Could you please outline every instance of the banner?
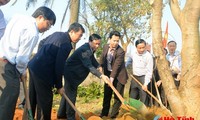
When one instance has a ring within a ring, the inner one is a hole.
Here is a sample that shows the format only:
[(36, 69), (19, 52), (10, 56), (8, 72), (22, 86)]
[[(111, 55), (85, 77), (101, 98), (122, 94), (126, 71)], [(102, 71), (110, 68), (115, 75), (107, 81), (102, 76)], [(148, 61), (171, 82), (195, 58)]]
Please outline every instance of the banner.
[(166, 27), (166, 28), (163, 40), (162, 41), (163, 47), (166, 48), (168, 39), (168, 21)]

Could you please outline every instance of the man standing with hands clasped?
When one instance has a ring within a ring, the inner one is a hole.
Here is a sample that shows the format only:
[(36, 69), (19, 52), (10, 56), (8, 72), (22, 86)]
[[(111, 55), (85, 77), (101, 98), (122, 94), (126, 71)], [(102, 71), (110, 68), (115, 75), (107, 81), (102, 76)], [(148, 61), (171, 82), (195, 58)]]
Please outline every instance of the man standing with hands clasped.
[(15, 15), (10, 21), (7, 25), (6, 28), (5, 32), (0, 42), (0, 71), (2, 76), (0, 76), (0, 84), (2, 88), (2, 83), (6, 83), (5, 84), (2, 89), (2, 93), (0, 97), (0, 120), (13, 120), (16, 104), (19, 94), (20, 84), (20, 80), (26, 80), (26, 70), (28, 62), (33, 50), (37, 43), (39, 37), (39, 33), (42, 33), (49, 29), (51, 26), (55, 24), (56, 18), (54, 12), (50, 9), (46, 7), (40, 7), (33, 13), (32, 17), (21, 15)]
[(181, 68), (181, 63), (182, 65), (181, 60), (181, 56), (180, 52), (176, 50), (177, 46), (177, 43), (174, 41), (169, 41), (167, 45), (168, 50), (169, 52), (166, 56), (167, 59), (170, 63), (170, 68), (172, 75), (174, 79), (174, 82), (178, 90), (180, 84)]
[[(127, 81), (128, 77), (127, 72), (125, 66), (125, 62), (124, 58), (125, 56), (125, 52), (119, 45), (119, 41), (121, 36), (119, 32), (117, 31), (112, 31), (109, 35), (109, 44), (107, 44), (103, 47), (103, 51), (101, 56), (100, 59), (100, 64), (104, 72), (104, 74), (110, 78), (110, 81), (121, 95), (123, 96), (124, 92), (124, 87)], [(109, 111), (110, 107), (110, 103), (112, 96), (113, 91), (108, 84), (104, 84), (104, 89), (103, 108), (100, 117), (107, 116), (108, 116)], [(114, 98), (114, 102), (112, 110), (110, 117), (112, 118), (116, 118), (117, 114), (118, 116), (119, 109), (121, 105), (121, 102), (115, 93)]]

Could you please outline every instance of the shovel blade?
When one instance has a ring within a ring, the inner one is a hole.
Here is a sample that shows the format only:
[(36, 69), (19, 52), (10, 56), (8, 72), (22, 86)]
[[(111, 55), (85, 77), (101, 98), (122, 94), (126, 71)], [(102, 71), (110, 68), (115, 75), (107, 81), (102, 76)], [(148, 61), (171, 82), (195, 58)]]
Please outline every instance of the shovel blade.
[(136, 108), (139, 113), (143, 114), (147, 114), (148, 112), (148, 110), (144, 103), (139, 100), (133, 99), (134, 98), (129, 98), (129, 105), (132, 107)]
[(147, 107), (139, 100), (133, 99), (134, 98), (129, 98), (129, 105), (137, 109), (138, 110), (140, 110), (143, 106)]

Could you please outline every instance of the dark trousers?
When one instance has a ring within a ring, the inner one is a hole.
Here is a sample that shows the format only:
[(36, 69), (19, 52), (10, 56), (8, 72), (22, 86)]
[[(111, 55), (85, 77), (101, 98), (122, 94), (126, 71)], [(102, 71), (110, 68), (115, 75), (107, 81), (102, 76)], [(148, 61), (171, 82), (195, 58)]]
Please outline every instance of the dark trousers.
[[(101, 116), (108, 116), (110, 107), (110, 104), (112, 96), (113, 90), (109, 86), (108, 84), (104, 84), (104, 95), (103, 102), (103, 106), (101, 114)], [(121, 102), (117, 96), (118, 95), (114, 94), (114, 104), (113, 104), (111, 113), (110, 117), (116, 117), (118, 115), (120, 106), (121, 106)], [(123, 98), (124, 90), (124, 85), (120, 83), (117, 79), (114, 79), (113, 84), (113, 85)], [(110, 76), (110, 73), (108, 73), (104, 75)]]
[(29, 79), (29, 94), (31, 107), (33, 115), (33, 116), (35, 115), (36, 107), (37, 105), (37, 120), (41, 120), (39, 119), (46, 120), (50, 120), (51, 118), (51, 111), (53, 98), (52, 85), (46, 80), (40, 78), (29, 69), (30, 78)]
[(20, 84), (20, 79), (19, 81), (20, 75), (17, 69), (16, 70), (16, 66), (11, 64), (12, 63), (0, 61), (0, 71), (1, 75), (0, 79), (0, 83), (5, 83), (4, 87), (1, 86), (2, 93), (0, 97), (0, 120), (13, 120), (16, 105), (19, 94)]
[[(147, 95), (147, 94), (137, 82), (134, 81), (136, 80), (131, 80), (131, 82), (129, 94), (130, 98), (137, 99), (138, 99), (142, 102), (145, 103)], [(138, 81), (142, 84), (144, 84), (145, 76), (133, 76), (138, 80), (140, 80)]]
[[(67, 118), (67, 120), (75, 120), (75, 112), (74, 110), (70, 105), (65, 99), (63, 96), (61, 99), (60, 106), (58, 112), (57, 116), (58, 114), (58, 116), (63, 118)], [(77, 94), (77, 88), (78, 86), (74, 88), (74, 86), (73, 88), (67, 80), (65, 80), (65, 86), (64, 84), (65, 92), (67, 96), (71, 101), (74, 105), (75, 105)]]
[[(148, 85), (148, 90), (155, 96), (157, 96), (155, 85), (155, 83), (153, 79)], [(148, 107), (150, 107), (154, 105), (156, 101), (154, 101), (154, 99), (148, 94), (147, 93), (146, 102), (145, 100), (145, 105)]]

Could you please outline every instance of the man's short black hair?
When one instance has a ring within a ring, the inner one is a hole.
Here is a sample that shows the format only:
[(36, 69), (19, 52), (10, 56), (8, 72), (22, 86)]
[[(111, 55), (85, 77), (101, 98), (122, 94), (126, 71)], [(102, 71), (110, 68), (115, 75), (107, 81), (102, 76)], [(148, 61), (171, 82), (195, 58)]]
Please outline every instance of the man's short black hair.
[(111, 31), (109, 35), (110, 40), (111, 39), (113, 35), (121, 37), (120, 32), (116, 31)]
[(143, 43), (144, 43), (146, 47), (146, 43), (145, 40), (141, 39), (138, 39), (135, 43), (136, 48), (138, 44)]
[(101, 37), (97, 34), (92, 34), (91, 36), (90, 34), (89, 41), (90, 42), (92, 42), (94, 40), (101, 40)]
[(54, 25), (56, 21), (56, 16), (54, 12), (49, 8), (44, 6), (43, 6), (41, 7), (40, 7), (37, 9), (35, 11), (32, 15), (35, 19), (36, 18), (41, 15), (47, 20), (54, 22), (51, 24)]
[(176, 46), (178, 44), (173, 40), (171, 41), (170, 41), (166, 44), (168, 45), (170, 43), (174, 42)]
[(83, 33), (85, 33), (85, 30), (82, 25), (76, 22), (74, 23), (72, 23), (69, 27), (68, 32), (67, 30), (68, 33), (73, 30), (73, 31), (78, 32), (80, 30), (82, 30)]

